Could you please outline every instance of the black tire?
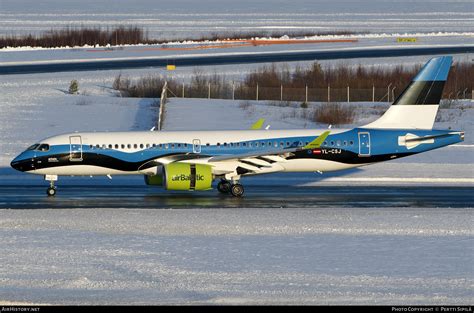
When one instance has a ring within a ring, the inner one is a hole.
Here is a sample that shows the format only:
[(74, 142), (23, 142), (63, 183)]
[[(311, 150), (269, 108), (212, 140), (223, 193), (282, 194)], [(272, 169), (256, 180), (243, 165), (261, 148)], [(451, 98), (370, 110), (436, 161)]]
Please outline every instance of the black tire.
[(233, 196), (236, 197), (242, 197), (244, 193), (244, 189), (242, 185), (240, 184), (233, 184), (231, 187), (230, 191)]
[(56, 195), (56, 188), (50, 187), (47, 190), (47, 194), (50, 198), (51, 197)]
[(217, 184), (217, 188), (220, 193), (222, 193), (226, 194), (230, 192), (231, 185), (230, 184), (228, 181), (221, 181)]

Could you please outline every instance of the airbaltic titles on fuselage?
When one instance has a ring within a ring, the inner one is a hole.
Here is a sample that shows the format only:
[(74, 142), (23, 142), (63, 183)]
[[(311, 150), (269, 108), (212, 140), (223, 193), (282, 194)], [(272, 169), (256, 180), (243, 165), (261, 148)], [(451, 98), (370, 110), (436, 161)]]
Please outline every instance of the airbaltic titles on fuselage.
[(200, 174), (194, 175), (188, 175), (182, 174), (180, 175), (175, 175), (171, 177), (171, 180), (174, 181), (191, 181), (193, 180), (193, 176), (195, 176), (195, 180), (198, 181), (204, 181), (204, 175), (198, 175)]

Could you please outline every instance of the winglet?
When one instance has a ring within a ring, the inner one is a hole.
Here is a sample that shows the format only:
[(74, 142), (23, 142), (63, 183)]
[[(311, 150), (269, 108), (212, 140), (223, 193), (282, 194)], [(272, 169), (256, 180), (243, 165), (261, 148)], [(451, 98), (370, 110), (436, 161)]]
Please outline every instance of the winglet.
[(250, 129), (253, 130), (260, 130), (262, 127), (265, 121), (266, 120), (262, 118), (260, 119), (252, 125)]
[(326, 131), (324, 132), (314, 140), (309, 143), (309, 144), (303, 147), (303, 149), (312, 149), (319, 148), (328, 136), (330, 133), (330, 131)]

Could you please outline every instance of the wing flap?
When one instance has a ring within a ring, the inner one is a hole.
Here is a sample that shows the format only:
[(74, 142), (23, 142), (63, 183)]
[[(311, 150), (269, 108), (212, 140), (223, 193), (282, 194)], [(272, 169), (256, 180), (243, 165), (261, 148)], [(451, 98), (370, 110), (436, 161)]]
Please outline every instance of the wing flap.
[(272, 166), (270, 162), (262, 160), (263, 159), (255, 158), (245, 158), (240, 160), (243, 161), (253, 164), (258, 167), (262, 166), (263, 167), (270, 167)]

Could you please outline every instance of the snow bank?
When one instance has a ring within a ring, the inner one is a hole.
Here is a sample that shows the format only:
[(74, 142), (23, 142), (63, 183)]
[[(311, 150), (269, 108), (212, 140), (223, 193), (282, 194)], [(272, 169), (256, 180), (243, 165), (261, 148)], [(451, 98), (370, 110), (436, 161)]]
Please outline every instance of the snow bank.
[[(280, 37), (257, 37), (251, 39), (269, 41), (290, 40), (294, 39), (311, 41), (316, 40), (347, 39), (383, 39), (388, 38), (411, 37), (419, 38), (430, 37), (474, 37), (474, 32), (414, 32), (412, 33), (406, 32), (404, 33), (378, 33), (358, 34), (336, 35), (319, 35), (302, 37), (285, 35)], [(198, 45), (229, 44), (229, 40), (241, 39), (237, 37), (238, 38), (228, 38), (228, 40), (186, 40), (165, 42), (158, 45), (141, 43), (142, 44), (134, 44), (112, 45), (108, 44), (104, 46), (98, 45), (88, 45), (69, 47), (71, 46), (47, 47), (33, 47), (29, 46), (15, 47), (5, 47), (0, 49), (0, 52), (38, 51), (45, 50), (72, 50), (97, 48), (106, 49), (105, 51), (121, 50), (125, 48), (144, 47), (155, 47), (155, 48), (171, 46), (193, 46)]]

